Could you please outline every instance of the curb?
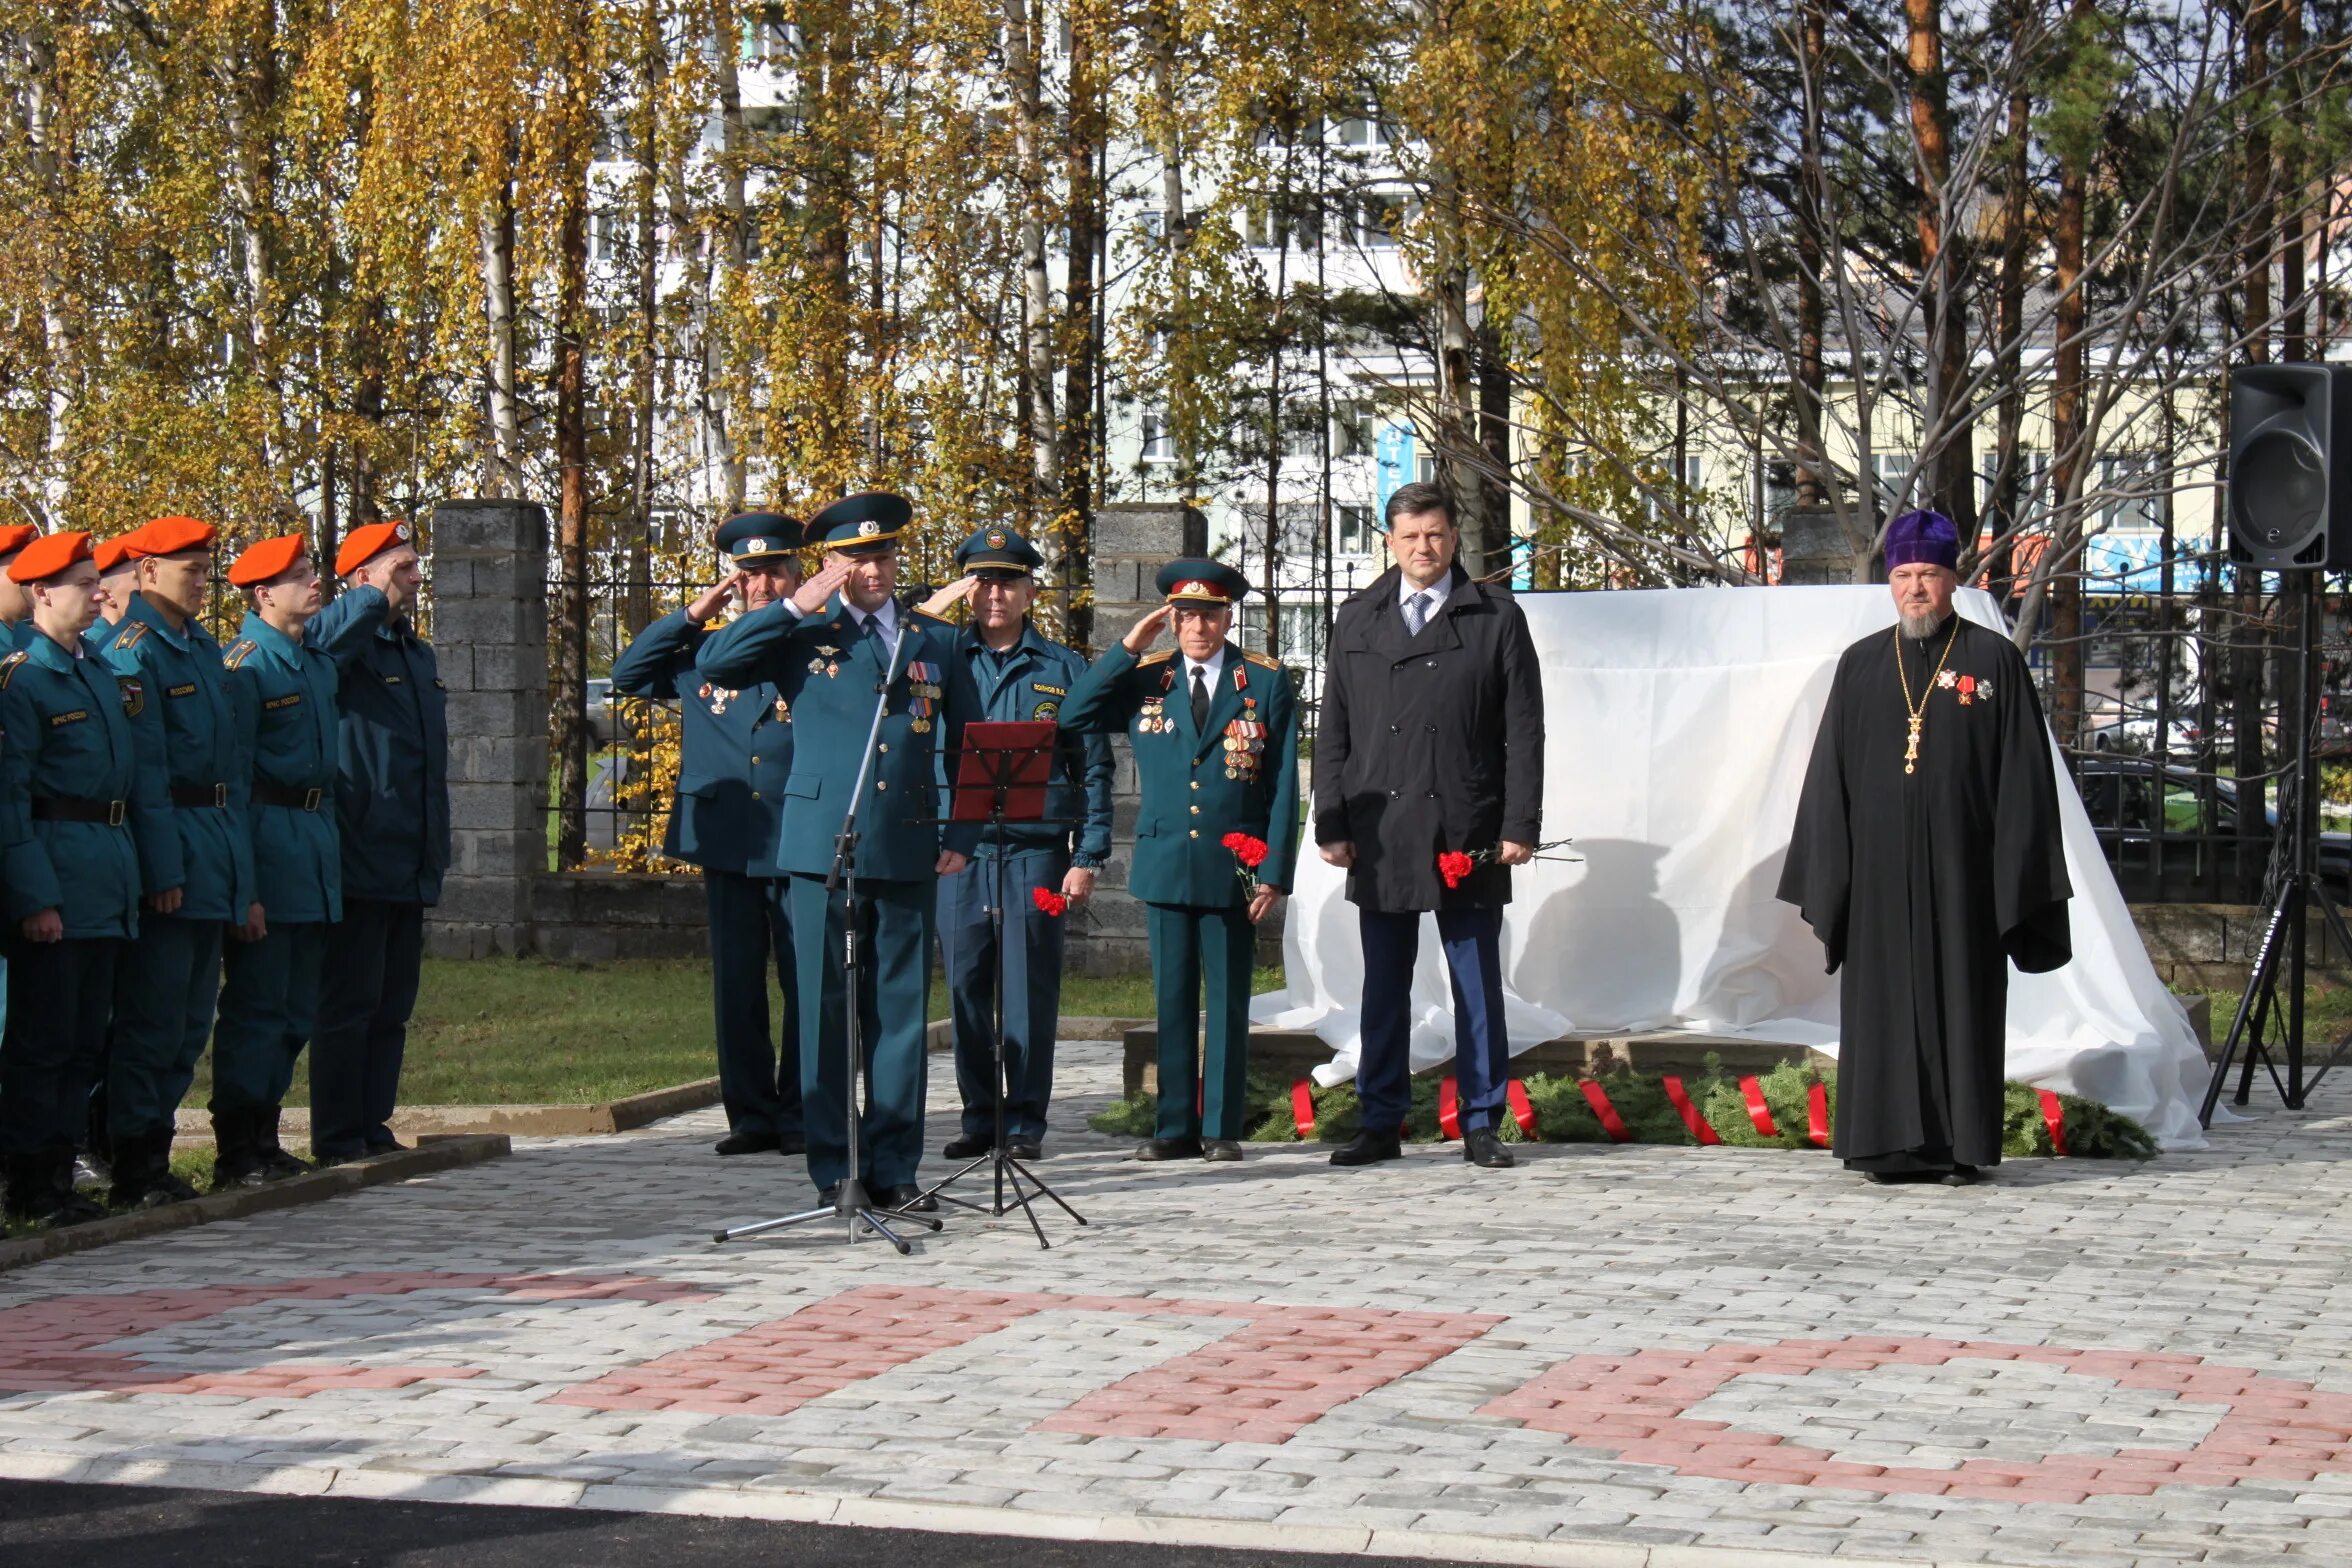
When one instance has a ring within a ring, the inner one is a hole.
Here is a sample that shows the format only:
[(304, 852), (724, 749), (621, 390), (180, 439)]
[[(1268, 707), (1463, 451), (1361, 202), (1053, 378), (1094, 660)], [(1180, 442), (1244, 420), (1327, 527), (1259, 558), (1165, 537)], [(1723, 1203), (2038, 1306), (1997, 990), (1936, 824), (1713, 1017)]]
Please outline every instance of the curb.
[(136, 1210), (81, 1225), (0, 1241), (0, 1273), (114, 1243), (311, 1203), (345, 1193), (476, 1164), (511, 1153), (511, 1142), (503, 1133), (433, 1136), (411, 1149), (369, 1157), (261, 1187), (235, 1189), (153, 1209)]
[(402, 1471), (378, 1467), (343, 1469), (0, 1452), (0, 1479), (184, 1487), (278, 1494), (706, 1516), (858, 1528), (881, 1528), (1059, 1541), (1181, 1546), (1246, 1551), (1389, 1557), (1544, 1568), (2023, 1568), (1974, 1557), (1887, 1559), (1751, 1548), (1645, 1544), (1592, 1537), (1538, 1540), (1447, 1532), (1217, 1520), (1171, 1515), (1092, 1515), (805, 1493)]

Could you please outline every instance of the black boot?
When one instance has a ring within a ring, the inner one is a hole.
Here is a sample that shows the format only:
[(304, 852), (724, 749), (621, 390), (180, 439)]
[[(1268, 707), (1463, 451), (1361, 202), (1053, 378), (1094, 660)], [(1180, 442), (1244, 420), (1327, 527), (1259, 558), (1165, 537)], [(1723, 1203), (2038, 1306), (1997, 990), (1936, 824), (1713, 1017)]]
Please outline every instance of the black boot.
[(254, 1112), (257, 1151), (261, 1162), (261, 1171), (265, 1180), (275, 1182), (308, 1173), (314, 1169), (313, 1165), (283, 1149), (279, 1142), (279, 1128), (282, 1111), (280, 1107), (273, 1106)]
[(167, 1128), (115, 1139), (116, 1158), (108, 1201), (113, 1208), (149, 1208), (197, 1197), (196, 1190), (170, 1171), (171, 1130)]
[(0, 1162), (0, 1210), (10, 1222), (34, 1223), (44, 1219), (54, 1206), (55, 1200), (45, 1163), (37, 1156), (10, 1155)]
[(52, 1226), (66, 1226), (103, 1218), (107, 1211), (99, 1202), (76, 1189), (75, 1182), (78, 1151), (70, 1143), (52, 1151), (47, 1161), (55, 1202), (46, 1222)]
[(264, 1180), (261, 1157), (256, 1144), (255, 1112), (240, 1109), (227, 1111), (215, 1110), (211, 1116), (216, 1141), (216, 1161), (211, 1186), (214, 1192), (260, 1185)]

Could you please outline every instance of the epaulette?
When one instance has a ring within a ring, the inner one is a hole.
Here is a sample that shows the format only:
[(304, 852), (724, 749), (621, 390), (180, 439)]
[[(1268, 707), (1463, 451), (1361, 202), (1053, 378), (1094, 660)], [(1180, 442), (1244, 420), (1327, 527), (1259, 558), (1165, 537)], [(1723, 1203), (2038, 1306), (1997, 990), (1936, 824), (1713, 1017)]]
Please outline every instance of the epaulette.
[(125, 623), (115, 637), (113, 647), (119, 650), (129, 650), (148, 633), (149, 626), (146, 622), (133, 620)]
[(1164, 650), (1144, 655), (1138, 662), (1138, 667), (1149, 667), (1166, 662), (1173, 658), (1174, 654), (1172, 650)]
[(17, 672), (27, 661), (28, 656), (23, 650), (17, 650), (0, 659), (0, 691), (5, 691)]
[(1278, 659), (1259, 652), (1245, 651), (1243, 656), (1247, 662), (1268, 669), (1279, 670), (1285, 667)]
[(252, 639), (239, 639), (224, 656), (223, 662), (225, 667), (232, 670), (240, 668), (243, 661), (256, 651), (258, 646)]

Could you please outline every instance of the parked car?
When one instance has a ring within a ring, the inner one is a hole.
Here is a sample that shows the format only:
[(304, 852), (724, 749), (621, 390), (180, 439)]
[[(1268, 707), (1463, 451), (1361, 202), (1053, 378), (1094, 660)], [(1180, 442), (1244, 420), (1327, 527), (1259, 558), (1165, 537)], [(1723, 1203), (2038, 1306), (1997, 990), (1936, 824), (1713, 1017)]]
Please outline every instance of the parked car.
[[(2088, 732), (2087, 743), (2091, 751), (2152, 755), (2156, 749), (2157, 727), (2153, 716), (2134, 716), (2097, 725)], [(2167, 725), (2169, 755), (2177, 757), (2195, 756), (2198, 750), (2201, 733), (2195, 724), (2176, 716)]]
[(609, 677), (590, 678), (586, 684), (586, 711), (592, 746), (601, 747), (615, 744), (619, 734), (612, 682)]
[[(2128, 901), (2250, 901), (2259, 897), (2278, 817), (2275, 798), (2265, 801), (2266, 829), (2251, 839), (2241, 837), (2237, 780), (2200, 775), (2192, 768), (2172, 764), (2159, 771), (2152, 759), (2112, 754), (2082, 759), (2075, 768), (2078, 788), (2097, 835)], [(2316, 868), (2323, 883), (2338, 899), (2352, 893), (2352, 832), (2322, 831), (2317, 843)]]

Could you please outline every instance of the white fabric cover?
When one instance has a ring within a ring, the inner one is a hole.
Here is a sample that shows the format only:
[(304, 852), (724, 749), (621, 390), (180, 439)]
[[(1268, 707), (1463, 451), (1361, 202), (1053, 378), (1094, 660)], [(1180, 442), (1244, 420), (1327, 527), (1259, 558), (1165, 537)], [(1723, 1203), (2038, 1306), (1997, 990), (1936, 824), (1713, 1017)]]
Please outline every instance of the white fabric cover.
[[(1675, 1030), (1805, 1045), (1836, 1053), (1839, 987), (1797, 911), (1774, 898), (1809, 754), (1841, 650), (1895, 618), (1883, 586), (1770, 588), (1530, 594), (1521, 597), (1542, 662), (1547, 716), (1546, 838), (1573, 837), (1577, 861), (1520, 868), (1501, 940), (1513, 1052), (1565, 1035)], [(2185, 1010), (2156, 975), (2054, 745), (2069, 876), (2074, 961), (2050, 975), (2011, 974), (2007, 1071), (2011, 1078), (2096, 1099), (2143, 1122), (2167, 1149), (2203, 1146), (2194, 1111), (2208, 1069)], [(1257, 1024), (1315, 1031), (1336, 1053), (1314, 1076), (1326, 1085), (1352, 1077), (1360, 1039), (1361, 946), (1342, 876), (1309, 847), (1303, 848), (1286, 933), (1287, 990), (1252, 1003)], [(1413, 994), (1412, 1058), (1416, 1070), (1452, 1058), (1451, 1000), (1432, 919), (1426, 921)], [(1957, 607), (1980, 625), (2004, 626), (1989, 594), (1963, 589)]]

